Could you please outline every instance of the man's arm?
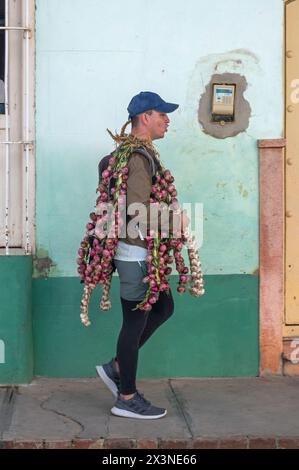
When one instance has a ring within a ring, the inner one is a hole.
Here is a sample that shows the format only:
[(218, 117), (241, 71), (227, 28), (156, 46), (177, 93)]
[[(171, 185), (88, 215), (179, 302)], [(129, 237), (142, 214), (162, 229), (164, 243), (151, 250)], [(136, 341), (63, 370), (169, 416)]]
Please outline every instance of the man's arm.
[[(127, 203), (128, 209), (131, 203), (142, 203), (146, 211), (140, 211), (138, 218), (139, 222), (139, 227), (143, 235), (146, 236), (146, 228), (149, 227), (150, 221), (150, 197), (152, 185), (152, 179), (150, 163), (146, 157), (137, 153), (133, 153), (128, 162), (129, 174), (127, 182)], [(158, 218), (157, 227), (159, 231), (165, 231), (170, 234), (172, 234), (172, 225), (173, 215), (171, 211), (169, 213), (169, 220), (162, 218), (162, 226), (161, 223), (161, 212), (158, 213)], [(130, 217), (134, 217), (134, 213), (133, 215)]]

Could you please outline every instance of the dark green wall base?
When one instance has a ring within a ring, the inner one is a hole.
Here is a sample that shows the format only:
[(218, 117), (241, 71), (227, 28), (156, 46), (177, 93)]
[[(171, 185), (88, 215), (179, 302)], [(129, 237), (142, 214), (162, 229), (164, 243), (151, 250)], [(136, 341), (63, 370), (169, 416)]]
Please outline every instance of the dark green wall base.
[[(80, 323), (80, 302), (83, 287), (76, 278), (32, 279), (32, 257), (9, 256), (0, 258), (1, 313), (0, 318), (0, 346), (5, 345), (5, 362), (0, 364), (0, 383), (29, 383), (34, 375), (54, 377), (94, 377), (94, 365), (107, 361), (115, 354), (115, 347), (121, 324), (118, 278), (113, 278), (112, 297), (113, 308), (107, 312), (99, 311), (100, 287), (92, 294), (90, 310), (91, 326), (87, 328)], [(152, 337), (140, 352), (138, 374), (139, 378), (178, 377), (257, 376), (259, 368), (258, 321), (258, 277), (247, 275), (224, 275), (220, 276), (205, 276), (206, 294), (201, 299), (196, 299), (187, 294), (180, 296), (176, 292), (173, 278), (173, 290), (175, 302), (175, 314)], [(34, 362), (33, 355), (31, 305), (33, 305)]]
[[(23, 383), (27, 383), (31, 381), (33, 376), (33, 356), (32, 333), (32, 256), (0, 256), (0, 296), (1, 300), (0, 309), (0, 339), (1, 343), (0, 366), (0, 384)], [(3, 348), (4, 350), (4, 359), (3, 356)]]
[[(174, 284), (175, 313), (152, 337), (140, 351), (138, 374), (140, 378), (176, 377), (243, 376), (257, 376), (259, 369), (258, 321), (258, 277), (249, 275), (205, 275), (206, 293), (201, 299), (192, 298), (189, 294), (180, 295), (176, 293)], [(91, 326), (87, 328), (82, 325), (80, 319), (80, 303), (83, 287), (76, 278), (33, 279), (33, 297), (34, 313), (33, 318), (35, 371), (35, 375), (55, 377), (90, 377), (95, 375), (94, 365), (108, 361), (115, 353), (115, 347), (121, 323), (120, 303), (118, 298), (119, 286), (118, 278), (113, 278), (112, 293), (112, 309), (107, 312), (99, 311), (100, 288), (93, 292), (90, 309)]]

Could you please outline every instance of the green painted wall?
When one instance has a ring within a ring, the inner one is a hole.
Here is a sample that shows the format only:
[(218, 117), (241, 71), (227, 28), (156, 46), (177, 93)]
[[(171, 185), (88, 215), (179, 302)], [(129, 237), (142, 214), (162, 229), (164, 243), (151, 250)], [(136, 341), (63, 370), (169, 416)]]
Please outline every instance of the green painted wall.
[[(185, 295), (175, 295), (175, 313), (152, 337), (141, 349), (138, 376), (143, 377), (252, 376), (258, 375), (258, 277), (246, 275), (214, 276), (206, 276), (207, 293), (200, 301)], [(34, 280), (33, 287), (35, 351), (35, 374), (59, 377), (68, 377), (95, 376), (94, 366), (110, 359), (115, 352), (115, 346), (121, 323), (120, 303), (118, 297), (118, 278), (113, 279), (112, 294), (113, 309), (105, 313), (99, 310), (100, 289), (93, 292), (90, 311), (91, 326), (87, 328), (81, 324), (78, 307), (82, 290), (77, 278), (54, 278)]]
[(0, 366), (0, 383), (26, 383), (31, 381), (33, 374), (33, 348), (32, 325), (32, 258), (29, 256), (0, 256), (0, 296), (1, 300), (0, 313), (0, 339), (1, 343)]
[[(107, 314), (95, 314), (92, 326), (85, 330), (79, 321), (79, 306), (82, 288), (76, 277), (76, 253), (85, 229), (88, 215), (94, 204), (98, 160), (114, 148), (105, 128), (119, 129), (127, 118), (126, 107), (131, 97), (141, 90), (155, 90), (168, 100), (180, 103), (180, 109), (171, 115), (171, 125), (165, 139), (157, 143), (163, 162), (173, 171), (181, 202), (201, 202), (204, 207), (204, 231), (201, 255), (207, 287), (205, 296), (197, 301), (186, 296), (176, 299), (176, 315), (156, 335), (141, 353), (140, 374), (144, 376), (197, 376), (256, 375), (258, 371), (258, 278), (253, 275), (259, 267), (258, 184), (258, 163), (257, 138), (279, 138), (283, 131), (283, 6), (282, 0), (215, 1), (211, 4), (203, 0), (163, 0), (132, 0), (128, 2), (96, 0), (36, 0), (36, 145), (37, 197), (36, 202), (37, 252), (33, 282), (35, 362), (35, 374), (53, 376), (92, 376), (94, 363), (110, 358), (120, 325), (119, 303), (116, 282), (113, 287), (114, 310)], [(218, 140), (204, 133), (197, 119), (198, 101), (213, 73), (238, 73), (245, 76), (249, 86), (244, 94), (252, 109), (248, 130), (233, 138)]]
[[(180, 103), (179, 110), (170, 115), (171, 121), (169, 131), (165, 138), (157, 143), (166, 166), (171, 168), (175, 176), (181, 202), (201, 202), (204, 206), (204, 242), (201, 252), (205, 274), (250, 274), (258, 268), (258, 166), (257, 138), (279, 138), (283, 131), (283, 0), (216, 0), (211, 3), (201, 0), (129, 0), (129, 2), (96, 0), (37, 0), (36, 20), (37, 188), (37, 247), (46, 250), (54, 265), (50, 272), (50, 277), (76, 276), (75, 254), (90, 211), (93, 207), (97, 182), (97, 166), (99, 159), (113, 149), (113, 143), (105, 128), (119, 129), (127, 118), (126, 108), (130, 98), (141, 90), (154, 90), (170, 101)], [(198, 101), (213, 73), (236, 72), (245, 76), (248, 83), (245, 98), (249, 101), (252, 111), (248, 129), (234, 138), (216, 139), (204, 133), (197, 119)]]

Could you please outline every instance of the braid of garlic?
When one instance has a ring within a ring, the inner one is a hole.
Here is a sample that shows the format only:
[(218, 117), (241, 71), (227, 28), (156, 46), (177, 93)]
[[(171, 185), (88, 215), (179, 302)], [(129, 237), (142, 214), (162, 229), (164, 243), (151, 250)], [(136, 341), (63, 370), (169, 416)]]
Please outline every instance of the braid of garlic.
[(204, 282), (202, 273), (201, 264), (198, 251), (196, 244), (195, 237), (190, 235), (187, 229), (184, 235), (185, 243), (187, 247), (190, 264), (191, 278), (191, 285), (189, 289), (190, 294), (196, 297), (202, 296), (205, 292), (204, 287)]
[(102, 299), (101, 297), (100, 305), (100, 309), (106, 311), (110, 309), (111, 307), (111, 302), (109, 298), (109, 294), (111, 286), (112, 278), (112, 273), (107, 280), (103, 288)]
[(85, 326), (89, 326), (91, 324), (88, 317), (88, 309), (90, 298), (92, 291), (92, 287), (85, 285), (81, 302), (81, 312), (80, 317), (82, 322)]

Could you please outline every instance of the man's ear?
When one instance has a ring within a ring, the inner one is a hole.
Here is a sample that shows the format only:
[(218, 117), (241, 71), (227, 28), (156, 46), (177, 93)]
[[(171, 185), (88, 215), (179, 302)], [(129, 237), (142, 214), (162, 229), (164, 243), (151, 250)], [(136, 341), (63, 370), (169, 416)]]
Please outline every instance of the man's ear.
[(141, 123), (144, 125), (146, 125), (148, 121), (148, 116), (145, 112), (141, 114), (140, 117)]
[(151, 113), (149, 112), (145, 112), (144, 115), (144, 124), (148, 124), (150, 121), (151, 117)]

